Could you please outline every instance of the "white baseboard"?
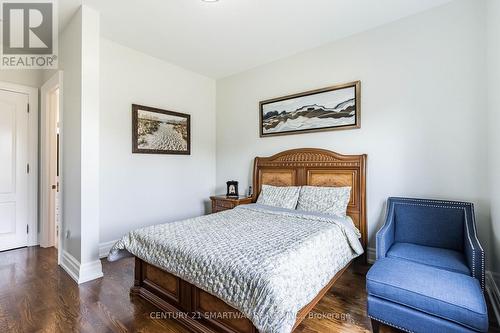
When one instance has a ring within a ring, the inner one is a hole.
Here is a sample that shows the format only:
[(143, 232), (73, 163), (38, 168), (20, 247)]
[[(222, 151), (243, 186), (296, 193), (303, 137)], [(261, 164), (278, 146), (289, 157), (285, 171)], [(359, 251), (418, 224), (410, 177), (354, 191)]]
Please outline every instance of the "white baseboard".
[(62, 256), (60, 265), (70, 276), (70, 277), (78, 283), (79, 275), (79, 269), (80, 265), (79, 261), (70, 254), (63, 249), (62, 252)]
[(500, 281), (500, 273), (490, 272), (492, 271), (486, 271), (486, 290), (493, 308), (494, 313), (498, 322), (500, 323), (500, 290), (497, 284), (497, 281)]
[(81, 264), (80, 267), (80, 273), (78, 282), (79, 284), (99, 278), (103, 277), (102, 267), (101, 262), (100, 260), (95, 260), (95, 261), (87, 263)]
[(99, 258), (106, 258), (108, 255), (111, 248), (118, 240), (112, 240), (114, 241), (104, 242), (99, 244)]
[(367, 251), (367, 261), (369, 264), (373, 264), (376, 260), (376, 250), (373, 248), (367, 248), (366, 253)]
[(60, 265), (70, 276), (73, 280), (79, 284), (93, 280), (99, 278), (103, 276), (102, 270), (102, 266), (100, 260), (95, 260), (97, 261), (82, 264), (75, 258), (71, 254), (64, 250), (62, 250), (62, 257)]

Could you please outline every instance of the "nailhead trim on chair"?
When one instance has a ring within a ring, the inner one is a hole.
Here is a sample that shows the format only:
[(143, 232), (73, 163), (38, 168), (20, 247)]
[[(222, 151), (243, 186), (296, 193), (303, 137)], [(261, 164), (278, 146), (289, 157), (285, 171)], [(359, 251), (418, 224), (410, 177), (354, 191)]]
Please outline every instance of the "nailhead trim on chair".
[(380, 322), (386, 325), (396, 328), (405, 332), (411, 333), (415, 333), (412, 331), (407, 329), (391, 323), (389, 323), (385, 321), (374, 317), (370, 315), (367, 316), (372, 319)]
[(474, 206), (472, 204), (471, 210), (473, 222), (472, 228), (473, 227), (474, 236), (481, 251), (481, 255), (482, 275), (482, 279), (481, 284), (483, 291), (485, 288), (485, 259), (484, 250), (481, 245), (477, 236), (477, 230), (475, 221), (475, 217)]
[[(465, 220), (465, 221), (467, 232), (467, 237), (472, 248), (472, 261), (475, 262), (475, 249), (473, 245), (472, 241), (470, 238), (468, 222), (467, 214), (466, 213), (464, 208)], [(475, 276), (475, 266), (473, 263), (472, 271), (472, 275)], [(481, 281), (481, 285), (483, 284)]]
[(480, 243), (478, 238), (477, 237), (477, 230), (475, 220), (475, 215), (474, 208), (473, 206), (471, 207), (473, 222), (474, 222), (473, 225), (474, 228), (473, 228), (475, 239), (476, 239), (481, 250), (484, 252), (484, 251)]
[(464, 209), (463, 207), (459, 207), (442, 205), (432, 204), (414, 203), (400, 203), (396, 202), (395, 205), (405, 205), (416, 206), (433, 207), (438, 208), (457, 209)]
[(424, 202), (431, 203), (437, 203), (441, 204), (446, 203), (458, 205), (469, 206), (471, 206), (471, 203), (454, 201), (437, 200), (421, 199), (403, 198), (395, 197), (394, 199), (402, 201)]

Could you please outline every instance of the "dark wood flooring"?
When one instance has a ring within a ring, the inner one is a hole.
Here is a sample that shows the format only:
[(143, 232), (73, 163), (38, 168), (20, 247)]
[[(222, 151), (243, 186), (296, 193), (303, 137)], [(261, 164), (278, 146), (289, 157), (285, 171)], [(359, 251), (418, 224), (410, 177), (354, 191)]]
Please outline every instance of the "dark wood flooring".
[[(140, 298), (129, 296), (129, 289), (133, 283), (133, 259), (131, 258), (112, 263), (103, 260), (104, 277), (78, 286), (57, 264), (57, 254), (55, 249), (44, 249), (37, 247), (29, 247), (0, 253), (0, 332), (158, 332), (185, 333), (190, 332), (170, 319), (152, 319), (157, 309)], [(294, 333), (341, 332), (371, 332), (371, 326), (365, 310), (366, 297), (364, 276), (369, 266), (355, 265), (348, 270), (313, 310), (310, 317), (304, 320)], [(500, 332), (500, 330), (492, 327), (491, 332)], [(393, 331), (387, 328), (385, 332)]]

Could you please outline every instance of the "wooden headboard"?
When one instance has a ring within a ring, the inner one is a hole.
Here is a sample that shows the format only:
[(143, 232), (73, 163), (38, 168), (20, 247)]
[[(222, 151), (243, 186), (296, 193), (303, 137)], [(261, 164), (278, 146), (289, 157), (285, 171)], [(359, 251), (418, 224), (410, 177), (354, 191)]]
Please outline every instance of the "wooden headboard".
[(253, 202), (257, 200), (263, 184), (278, 186), (300, 186), (304, 185), (317, 186), (351, 186), (351, 198), (346, 212), (353, 220), (360, 231), (362, 236), (361, 241), (366, 250), (367, 242), (366, 211), (366, 155), (342, 155), (328, 150), (307, 148), (284, 151), (270, 157), (255, 157), (254, 165), (253, 183), (254, 187)]

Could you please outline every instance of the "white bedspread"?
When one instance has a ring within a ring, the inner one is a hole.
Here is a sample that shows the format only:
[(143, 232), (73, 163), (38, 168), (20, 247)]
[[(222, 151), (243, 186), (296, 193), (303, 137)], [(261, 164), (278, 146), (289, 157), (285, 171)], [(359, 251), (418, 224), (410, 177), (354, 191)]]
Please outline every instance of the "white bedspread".
[(254, 204), (241, 206), (220, 213), (134, 230), (120, 240), (112, 247), (108, 260), (118, 260), (122, 255), (124, 250), (189, 282), (221, 299), (241, 312), (250, 319), (259, 331), (265, 333), (289, 333), (293, 327), (298, 311), (312, 300), (319, 292), (349, 261), (363, 252), (358, 232), (350, 219), (275, 208)]

